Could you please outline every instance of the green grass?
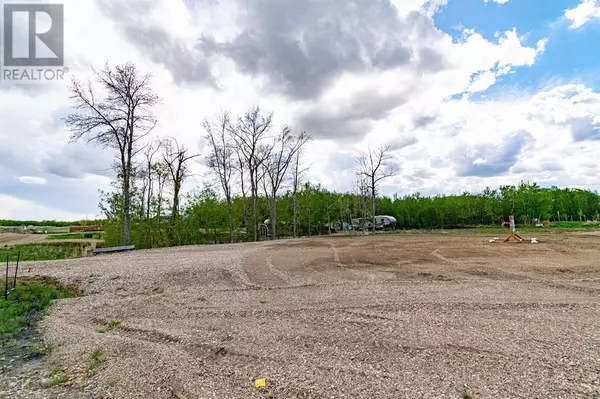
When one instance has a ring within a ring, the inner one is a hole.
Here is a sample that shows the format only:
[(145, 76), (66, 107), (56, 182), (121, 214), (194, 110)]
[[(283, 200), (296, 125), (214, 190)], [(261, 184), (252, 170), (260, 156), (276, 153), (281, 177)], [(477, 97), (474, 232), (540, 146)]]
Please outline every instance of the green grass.
[(86, 369), (86, 375), (89, 377), (95, 376), (96, 372), (95, 368), (103, 362), (101, 358), (104, 352), (102, 348), (96, 348), (91, 354), (90, 358), (90, 362)]
[(64, 374), (56, 376), (49, 381), (46, 386), (48, 387), (52, 387), (58, 385), (63, 384), (69, 381), (70, 380), (70, 376), (66, 374)]
[(47, 346), (39, 347), (33, 347), (29, 349), (27, 354), (26, 357), (28, 359), (34, 359), (42, 357), (50, 353), (55, 347), (52, 345), (45, 345)]
[(95, 365), (101, 363), (101, 359), (99, 358), (103, 355), (104, 351), (100, 348), (97, 348), (92, 352), (91, 357), (92, 363)]
[(120, 325), (121, 322), (118, 320), (111, 320), (105, 327), (97, 329), (96, 332), (101, 333), (105, 333), (112, 330)]
[[(443, 229), (426, 229), (398, 230), (390, 232), (379, 232), (380, 235), (435, 235), (458, 236), (493, 235), (497, 237), (505, 238), (510, 232), (507, 227), (493, 226), (476, 226), (478, 227), (459, 228), (451, 229), (447, 228)], [(521, 232), (526, 234), (543, 233), (558, 233), (584, 229), (587, 230), (600, 230), (600, 224), (596, 224), (583, 222), (555, 222), (547, 227), (535, 227), (535, 225), (528, 225), (516, 224), (517, 232)], [(349, 235), (352, 237), (362, 237), (361, 233)]]
[[(40, 279), (20, 278), (17, 282), (17, 286), (9, 295), (5, 301), (3, 295), (0, 300), (0, 337), (7, 338), (18, 333), (24, 328), (30, 327), (42, 317), (44, 310), (56, 299), (75, 297), (77, 293), (55, 283), (48, 279)], [(4, 291), (5, 281), (0, 279), (0, 286)]]
[(460, 398), (461, 399), (473, 399), (473, 397), (469, 392), (465, 391), (461, 393)]
[(600, 223), (573, 221), (569, 222), (555, 222), (551, 223), (551, 228), (570, 229), (600, 229)]
[(96, 240), (102, 239), (102, 233), (93, 233), (89, 232), (91, 233), (80, 233), (58, 234), (49, 235), (47, 240), (67, 240), (82, 239), (86, 239), (85, 235), (91, 235), (93, 240), (94, 239), (98, 239)]
[(30, 244), (16, 245), (12, 247), (6, 247), (0, 248), (0, 263), (6, 262), (7, 254), (10, 258), (10, 262), (16, 262), (18, 253), (21, 253), (20, 259), (22, 262), (44, 260), (56, 260), (80, 257), (85, 255), (85, 246), (80, 243), (46, 243), (42, 244)]

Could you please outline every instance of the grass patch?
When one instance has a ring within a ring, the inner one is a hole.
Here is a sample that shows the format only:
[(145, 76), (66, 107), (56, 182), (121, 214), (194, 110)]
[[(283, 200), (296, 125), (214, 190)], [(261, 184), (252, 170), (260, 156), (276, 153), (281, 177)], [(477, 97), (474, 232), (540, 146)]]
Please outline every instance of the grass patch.
[(460, 399), (474, 399), (473, 397), (469, 392), (465, 391), (460, 394)]
[(113, 379), (107, 381), (107, 386), (110, 387), (114, 387), (115, 385), (115, 380), (111, 380)]
[(50, 240), (59, 240), (88, 239), (94, 239), (98, 240), (102, 239), (102, 233), (69, 233), (67, 234), (53, 234), (48, 236), (47, 239)]
[(204, 296), (201, 296), (197, 299), (201, 302), (206, 302), (208, 301), (208, 297)]
[(90, 356), (90, 362), (86, 368), (85, 373), (87, 377), (92, 377), (96, 375), (96, 368), (105, 361), (101, 358), (104, 353), (104, 352), (101, 347), (93, 350)]
[(260, 304), (266, 304), (268, 303), (268, 299), (264, 297), (261, 297), (259, 300)]
[[(43, 315), (44, 310), (56, 299), (68, 298), (77, 296), (77, 292), (69, 289), (49, 279), (29, 278), (20, 278), (17, 283), (17, 287), (10, 292), (7, 301), (0, 297), (0, 338), (6, 339), (18, 334), (22, 329), (30, 327), (40, 319)], [(5, 281), (0, 279), (0, 286), (3, 290), (5, 285)]]
[(19, 251), (21, 254), (20, 258), (21, 262), (47, 260), (57, 260), (81, 257), (86, 255), (86, 246), (81, 243), (40, 243), (38, 244), (29, 244), (15, 245), (11, 247), (4, 247), (0, 248), (0, 262), (5, 262), (8, 254), (11, 262), (16, 262)]
[(600, 229), (600, 223), (596, 222), (589, 222), (571, 221), (566, 222), (552, 222), (551, 225), (552, 228), (571, 229)]
[(50, 353), (54, 348), (54, 346), (48, 345), (41, 347), (34, 347), (30, 348), (26, 356), (27, 359), (36, 359), (44, 356)]
[(104, 352), (103, 351), (101, 348), (98, 348), (93, 351), (91, 355), (91, 359), (93, 364), (96, 365), (102, 362), (100, 358)]
[(105, 333), (110, 331), (119, 326), (121, 322), (120, 320), (111, 320), (105, 327), (97, 329), (96, 332), (101, 333)]
[(92, 362), (96, 363), (100, 363), (101, 362), (100, 357), (104, 352), (101, 347), (97, 349), (95, 349), (92, 353)]
[(70, 380), (70, 376), (66, 374), (63, 374), (56, 376), (49, 381), (46, 385), (47, 387), (51, 387), (66, 383)]
[(86, 369), (86, 375), (89, 377), (95, 376), (96, 372), (95, 368), (103, 362), (101, 358), (104, 352), (101, 348), (97, 348), (91, 353), (90, 358), (90, 362)]

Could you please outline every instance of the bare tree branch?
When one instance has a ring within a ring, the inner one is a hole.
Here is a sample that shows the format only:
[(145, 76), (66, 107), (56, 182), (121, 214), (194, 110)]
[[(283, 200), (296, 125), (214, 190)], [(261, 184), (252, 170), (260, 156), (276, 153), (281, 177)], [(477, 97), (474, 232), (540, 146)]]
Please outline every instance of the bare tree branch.
[(273, 114), (262, 115), (260, 108), (257, 106), (246, 112), (242, 117), (238, 118), (237, 124), (231, 127), (230, 132), (240, 159), (249, 176), (252, 201), (252, 209), (253, 231), (254, 241), (258, 240), (257, 201), (259, 185), (259, 175), (261, 167), (270, 154), (269, 146), (261, 144), (271, 129)]
[(123, 201), (123, 240), (125, 244), (130, 244), (130, 218), (131, 198), (135, 168), (134, 159), (142, 147), (141, 140), (150, 133), (156, 125), (156, 119), (151, 111), (159, 102), (159, 97), (152, 91), (150, 75), (142, 75), (133, 63), (110, 67), (107, 63), (101, 71), (93, 70), (95, 82), (106, 95), (101, 99), (97, 98), (95, 87), (90, 80), (86, 84), (73, 77), (69, 90), (74, 112), (64, 118), (64, 122), (71, 131), (71, 141), (78, 141), (84, 139), (103, 148), (111, 148), (117, 150), (117, 160), (116, 167), (122, 191)]
[(188, 176), (188, 169), (187, 162), (200, 156), (199, 154), (188, 155), (188, 149), (184, 145), (180, 145), (176, 139), (171, 137), (163, 139), (161, 145), (163, 149), (163, 161), (167, 168), (168, 169), (173, 187), (173, 197), (171, 218), (174, 222), (179, 216), (180, 193), (183, 183)]
[(270, 192), (266, 193), (270, 200), (270, 205), (272, 237), (274, 241), (277, 236), (276, 230), (277, 224), (277, 195), (286, 176), (289, 168), (294, 158), (311, 139), (313, 138), (304, 131), (297, 137), (293, 137), (291, 127), (285, 126), (277, 138), (271, 151), (271, 155), (266, 160), (264, 168), (269, 185)]
[(233, 130), (228, 112), (224, 111), (217, 119), (215, 123), (205, 120), (203, 125), (206, 132), (205, 138), (208, 140), (210, 147), (210, 152), (206, 159), (206, 164), (213, 172), (217, 177), (223, 190), (227, 202), (230, 239), (230, 242), (234, 242), (233, 216), (232, 207), (232, 187), (231, 182), (235, 167), (234, 163), (231, 132)]
[[(376, 229), (376, 206), (377, 188), (380, 182), (396, 174), (397, 170), (391, 162), (392, 158), (390, 145), (385, 145), (375, 150), (369, 149), (368, 153), (364, 153), (357, 157), (357, 161), (359, 165), (358, 174), (359, 183), (362, 191), (362, 185), (366, 183), (370, 190), (372, 205), (372, 228), (374, 233)], [(363, 214), (363, 223), (366, 223), (365, 216)]]

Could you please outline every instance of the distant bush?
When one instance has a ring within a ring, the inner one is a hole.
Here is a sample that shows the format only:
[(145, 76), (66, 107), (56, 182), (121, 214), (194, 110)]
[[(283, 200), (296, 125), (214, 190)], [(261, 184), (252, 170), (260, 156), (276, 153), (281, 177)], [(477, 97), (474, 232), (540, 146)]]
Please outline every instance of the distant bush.
[(105, 224), (105, 220), (71, 221), (73, 222), (61, 221), (48, 220), (40, 221), (32, 221), (14, 220), (10, 220), (0, 219), (0, 226), (10, 227), (23, 226), (46, 227), (65, 227), (72, 226), (95, 225), (101, 225), (101, 226)]

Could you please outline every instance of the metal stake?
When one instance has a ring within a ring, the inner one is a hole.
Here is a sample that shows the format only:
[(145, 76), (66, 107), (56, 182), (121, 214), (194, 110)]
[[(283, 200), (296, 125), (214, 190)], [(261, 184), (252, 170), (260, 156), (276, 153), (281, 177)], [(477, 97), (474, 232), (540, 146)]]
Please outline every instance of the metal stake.
[(14, 278), (13, 287), (11, 288), (15, 289), (16, 287), (17, 276), (19, 264), (20, 256), (20, 251), (18, 254), (16, 266)]
[(5, 288), (5, 292), (4, 290), (5, 295), (4, 296), (6, 301), (8, 298), (8, 278), (9, 260), (9, 254), (7, 254), (6, 265), (6, 271)]

